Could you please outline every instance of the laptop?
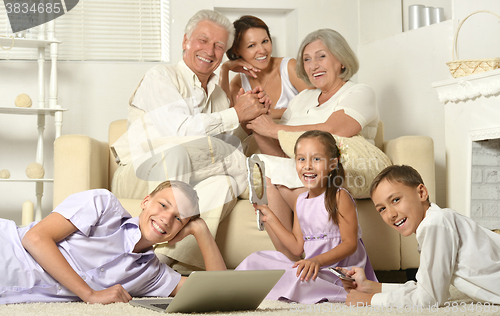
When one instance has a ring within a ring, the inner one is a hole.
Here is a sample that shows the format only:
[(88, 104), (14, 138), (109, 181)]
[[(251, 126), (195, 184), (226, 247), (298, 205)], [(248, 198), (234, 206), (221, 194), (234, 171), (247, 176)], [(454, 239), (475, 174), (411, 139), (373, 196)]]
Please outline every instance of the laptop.
[(284, 270), (252, 270), (238, 271), (229, 270), (225, 271), (198, 271), (192, 272), (174, 298), (146, 299), (134, 299), (128, 302), (134, 306), (139, 306), (162, 312), (179, 312), (183, 313), (198, 312), (223, 311), (255, 310), (260, 304), (285, 272)]

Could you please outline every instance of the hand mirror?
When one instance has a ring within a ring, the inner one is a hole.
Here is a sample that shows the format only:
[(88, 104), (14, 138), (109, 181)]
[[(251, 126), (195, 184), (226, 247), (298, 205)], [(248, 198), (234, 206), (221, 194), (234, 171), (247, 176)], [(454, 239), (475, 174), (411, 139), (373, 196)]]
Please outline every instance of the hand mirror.
[[(268, 203), (266, 192), (266, 185), (264, 176), (265, 174), (265, 169), (264, 162), (260, 160), (257, 155), (253, 155), (247, 159), (248, 176), (249, 188), (249, 199), (251, 204), (255, 203), (259, 205), (267, 205)], [(263, 215), (259, 209), (257, 212), (257, 225), (259, 230), (262, 231), (264, 230), (264, 222), (262, 222), (261, 217)]]

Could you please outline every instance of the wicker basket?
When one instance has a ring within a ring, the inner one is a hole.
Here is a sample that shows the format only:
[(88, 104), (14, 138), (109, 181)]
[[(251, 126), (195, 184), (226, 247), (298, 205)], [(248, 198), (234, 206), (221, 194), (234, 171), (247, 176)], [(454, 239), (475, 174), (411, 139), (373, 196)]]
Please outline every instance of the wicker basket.
[(477, 59), (455, 60), (456, 55), (458, 59), (457, 41), (459, 32), (464, 22), (471, 16), (475, 14), (483, 12), (492, 14), (500, 19), (500, 16), (490, 11), (486, 10), (481, 10), (472, 13), (465, 18), (459, 25), (456, 31), (454, 39), (454, 48), (452, 52), (452, 57), (453, 61), (447, 63), (448, 66), (451, 73), (454, 78), (462, 77), (470, 75), (497, 69), (500, 68), (500, 57), (492, 58), (481, 59)]

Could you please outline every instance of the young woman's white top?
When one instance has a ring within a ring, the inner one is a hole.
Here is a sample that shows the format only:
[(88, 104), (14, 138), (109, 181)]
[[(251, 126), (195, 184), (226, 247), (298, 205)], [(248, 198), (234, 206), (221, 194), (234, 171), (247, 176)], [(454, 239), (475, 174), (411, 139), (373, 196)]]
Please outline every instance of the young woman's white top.
[[(288, 63), (291, 58), (283, 58), (280, 64), (281, 89), (281, 95), (274, 108), (275, 109), (280, 109), (287, 108), (289, 103), (293, 98), (293, 97), (299, 93), (297, 89), (293, 85), (290, 81), (289, 77), (288, 68)], [(252, 90), (252, 88), (248, 76), (240, 72), (241, 83), (244, 90), (247, 91)]]

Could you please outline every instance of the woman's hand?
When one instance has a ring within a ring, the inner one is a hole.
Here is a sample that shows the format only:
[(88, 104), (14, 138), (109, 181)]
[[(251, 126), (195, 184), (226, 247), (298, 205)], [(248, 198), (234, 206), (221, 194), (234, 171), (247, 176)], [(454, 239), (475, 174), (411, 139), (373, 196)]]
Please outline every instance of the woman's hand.
[(293, 266), (293, 268), (297, 268), (296, 276), (299, 277), (300, 274), (300, 277), (301, 281), (307, 281), (311, 279), (314, 280), (316, 279), (321, 265), (319, 261), (312, 258), (310, 259), (304, 259), (296, 262)]
[(258, 78), (257, 77), (256, 73), (260, 72), (261, 70), (252, 66), (252, 65), (241, 58), (238, 58), (240, 59), (226, 61), (226, 62), (221, 66), (226, 68), (226, 69), (234, 72), (243, 73), (254, 78)]
[(248, 122), (246, 127), (254, 132), (263, 136), (278, 139), (278, 135), (279, 127), (273, 120), (270, 115), (261, 115)]
[(260, 103), (264, 105), (268, 109), (267, 114), (269, 114), (269, 110), (272, 104), (272, 102), (268, 96), (266, 92), (262, 87), (258, 86), (253, 89), (252, 89), (251, 93), (256, 94), (258, 98)]
[(109, 288), (99, 291), (92, 291), (88, 298), (82, 298), (85, 302), (94, 304), (95, 303), (104, 304), (108, 304), (118, 302), (123, 302), (125, 303), (131, 301), (132, 297), (119, 283)]

